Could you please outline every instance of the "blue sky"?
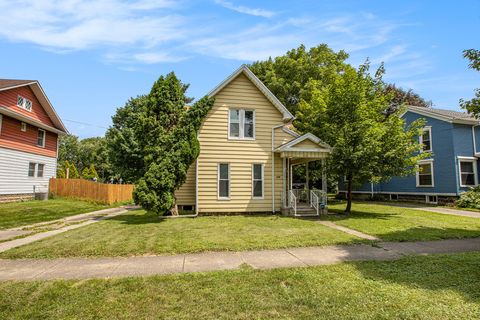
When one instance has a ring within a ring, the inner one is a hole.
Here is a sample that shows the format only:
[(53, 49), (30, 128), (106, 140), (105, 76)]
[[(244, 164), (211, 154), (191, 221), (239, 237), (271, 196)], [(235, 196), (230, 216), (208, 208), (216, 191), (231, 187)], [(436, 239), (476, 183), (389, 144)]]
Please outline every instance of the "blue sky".
[(188, 94), (197, 98), (203, 96), (241, 64), (278, 55), (303, 43), (309, 47), (325, 42), (335, 50), (343, 49), (350, 53), (349, 63), (358, 65), (368, 57), (376, 65), (384, 60), (387, 72), (385, 79), (407, 89), (412, 88), (440, 108), (458, 109), (458, 99), (472, 97), (474, 88), (480, 87), (480, 74), (468, 69), (467, 62), (461, 55), (463, 49), (480, 47), (480, 1), (362, 1), (358, 0), (316, 1), (179, 0), (82, 0), (0, 0), (0, 56), (0, 78), (38, 79), (71, 133), (84, 137), (103, 135), (117, 107), (123, 106), (129, 97), (147, 93), (159, 75), (175, 71), (182, 81), (191, 84)]

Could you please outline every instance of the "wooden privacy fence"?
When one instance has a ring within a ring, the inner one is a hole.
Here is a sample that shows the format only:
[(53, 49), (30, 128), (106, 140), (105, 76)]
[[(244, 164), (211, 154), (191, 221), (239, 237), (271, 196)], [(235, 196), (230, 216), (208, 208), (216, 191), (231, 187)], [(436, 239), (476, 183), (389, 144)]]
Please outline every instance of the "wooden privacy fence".
[(51, 178), (49, 184), (49, 193), (54, 196), (87, 200), (110, 204), (132, 200), (132, 193), (135, 185), (127, 184), (107, 184), (81, 179), (61, 179)]

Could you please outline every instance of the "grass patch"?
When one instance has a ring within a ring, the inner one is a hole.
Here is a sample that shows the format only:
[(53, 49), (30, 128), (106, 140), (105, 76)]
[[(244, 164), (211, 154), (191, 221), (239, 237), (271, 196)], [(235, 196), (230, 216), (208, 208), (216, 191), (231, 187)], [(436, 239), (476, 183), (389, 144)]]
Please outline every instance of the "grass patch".
[(42, 222), (58, 219), (78, 214), (85, 213), (108, 208), (109, 206), (91, 202), (77, 200), (56, 198), (45, 201), (39, 201), (35, 200), (29, 201), (0, 204), (0, 229), (12, 228)]
[(217, 216), (192, 218), (160, 219), (155, 215), (149, 214), (142, 210), (135, 210), (76, 230), (71, 231), (4, 252), (0, 256), (11, 258), (44, 258), (88, 256), (125, 256), (155, 254), (169, 254), (210, 251), (238, 251), (256, 249), (295, 247), (354, 243), (362, 240), (322, 225), (317, 222), (279, 216)]
[(471, 280), (480, 278), (480, 253), (410, 257), (396, 261), (344, 263), (339, 265), (262, 271), (245, 268), (235, 271), (132, 278), (71, 281), (0, 282), (0, 318), (5, 319), (138, 319), (330, 319), (478, 319), (480, 315), (480, 282)]
[[(380, 204), (365, 202), (355, 202), (352, 207), (352, 213), (348, 216), (330, 216), (329, 219), (340, 225), (360, 231), (380, 238), (387, 241), (408, 241), (435, 240), (455, 238), (471, 238), (480, 236), (480, 219), (467, 217), (449, 215)], [(345, 207), (345, 203), (338, 203), (328, 207), (330, 212), (342, 213)]]

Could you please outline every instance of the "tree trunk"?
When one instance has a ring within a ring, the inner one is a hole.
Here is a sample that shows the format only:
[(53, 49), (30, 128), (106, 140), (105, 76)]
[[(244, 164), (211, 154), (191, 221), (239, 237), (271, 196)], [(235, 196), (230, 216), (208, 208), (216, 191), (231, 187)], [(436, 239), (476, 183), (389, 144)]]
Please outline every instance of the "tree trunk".
[(345, 214), (349, 214), (351, 212), (352, 200), (352, 178), (350, 177), (348, 177), (347, 198), (347, 205), (345, 210)]

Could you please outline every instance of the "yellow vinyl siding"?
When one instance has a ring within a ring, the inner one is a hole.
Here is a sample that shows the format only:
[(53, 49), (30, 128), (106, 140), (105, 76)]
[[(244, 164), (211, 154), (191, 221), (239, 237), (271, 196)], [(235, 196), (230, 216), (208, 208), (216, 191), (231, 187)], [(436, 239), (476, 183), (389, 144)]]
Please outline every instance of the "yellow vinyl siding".
[(275, 129), (275, 148), (276, 148), (294, 139), (295, 137), (290, 134), (286, 132), (280, 127), (280, 128)]
[(176, 199), (178, 205), (195, 205), (195, 173), (196, 169), (195, 162), (189, 168), (187, 172), (187, 178), (185, 183), (175, 192)]
[[(255, 86), (248, 78), (241, 74), (233, 80), (215, 96), (215, 103), (201, 127), (199, 137), (201, 151), (198, 161), (198, 208), (200, 213), (205, 212), (271, 212), (272, 208), (271, 177), (272, 160), (271, 143), (271, 135), (272, 127), (283, 123), (283, 116)], [(228, 112), (229, 108), (255, 109), (255, 140), (228, 140)], [(218, 200), (217, 179), (218, 163), (230, 163), (230, 200)], [(255, 162), (264, 164), (264, 199), (252, 199), (252, 166)], [(282, 175), (282, 160), (279, 155), (275, 155), (275, 209), (280, 211), (281, 205)], [(289, 140), (294, 138), (278, 128), (276, 132), (276, 143), (285, 140), (286, 135), (290, 136)]]
[(296, 144), (293, 146), (291, 147), (297, 148), (314, 149), (319, 149), (319, 148), (318, 144), (316, 144), (310, 140), (308, 139), (301, 141), (300, 143)]

